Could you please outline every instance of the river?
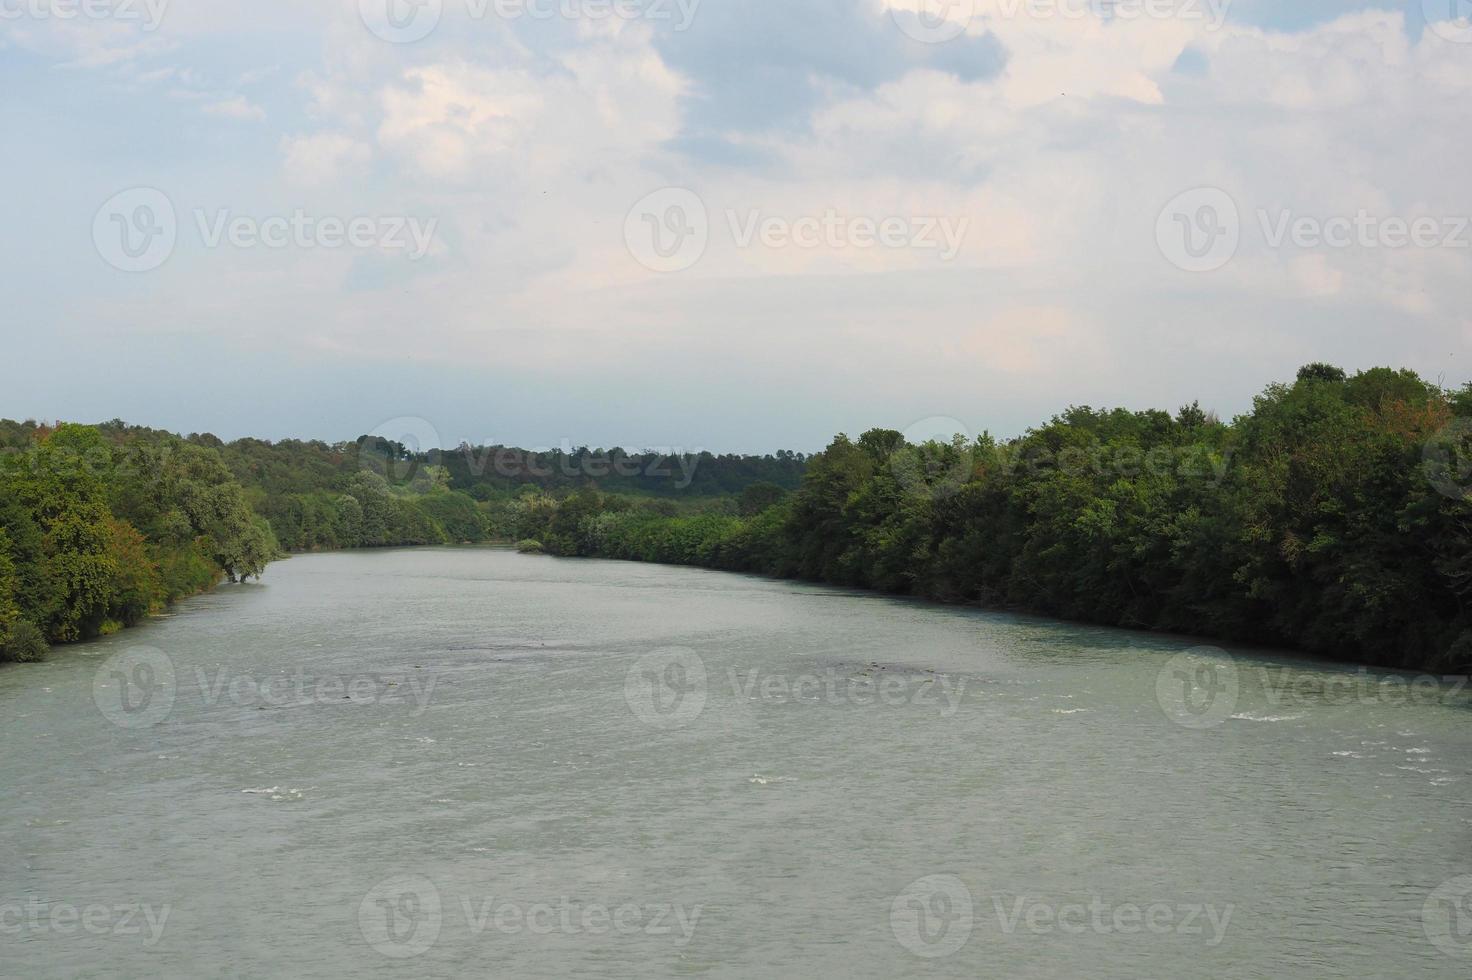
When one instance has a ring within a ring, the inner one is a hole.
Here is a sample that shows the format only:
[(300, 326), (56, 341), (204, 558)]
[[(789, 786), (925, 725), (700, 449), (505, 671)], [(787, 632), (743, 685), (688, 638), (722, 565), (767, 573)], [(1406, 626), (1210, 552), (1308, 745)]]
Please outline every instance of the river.
[(0, 672), (0, 975), (22, 977), (382, 976), (1039, 977), (1466, 977), (1472, 969), (1472, 713), (1460, 683), (1338, 667), (1273, 653), (700, 570), (448, 548), (306, 555), (272, 565), (262, 582), (222, 588), (132, 630)]

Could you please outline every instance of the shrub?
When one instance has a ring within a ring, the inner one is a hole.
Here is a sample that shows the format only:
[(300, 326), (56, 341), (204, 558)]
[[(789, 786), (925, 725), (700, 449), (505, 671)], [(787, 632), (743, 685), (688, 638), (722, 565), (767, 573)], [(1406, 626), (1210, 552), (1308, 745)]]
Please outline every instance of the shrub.
[(48, 652), (49, 648), (40, 630), (28, 620), (20, 619), (15, 622), (4, 637), (0, 639), (0, 662), (30, 663), (44, 660)]

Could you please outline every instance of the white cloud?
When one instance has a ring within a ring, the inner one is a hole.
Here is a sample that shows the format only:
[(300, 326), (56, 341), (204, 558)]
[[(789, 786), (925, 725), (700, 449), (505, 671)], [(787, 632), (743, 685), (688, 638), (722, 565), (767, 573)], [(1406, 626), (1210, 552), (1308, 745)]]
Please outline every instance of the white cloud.
[[(211, 100), (204, 110), (240, 119), (307, 119), (299, 135), (260, 134), (273, 161), (248, 198), (344, 213), (405, 213), (440, 219), (439, 250), (417, 265), (344, 254), (182, 256), (163, 273), (173, 319), (302, 351), (370, 359), (412, 345), (416, 358), (461, 367), (515, 364), (568, 379), (625, 371), (682, 372), (697, 363), (722, 365), (732, 386), (814, 377), (828, 403), (961, 418), (1080, 399), (1165, 403), (1204, 377), (1241, 397), (1300, 358), (1399, 363), (1465, 348), (1466, 250), (1273, 248), (1262, 239), (1258, 211), (1325, 218), (1366, 210), (1382, 217), (1472, 214), (1472, 194), (1457, 163), (1472, 155), (1465, 108), (1472, 93), (1472, 49), (1428, 35), (1413, 43), (1399, 13), (1370, 11), (1290, 32), (1202, 20), (1000, 17), (1002, 0), (984, 0), (968, 31), (992, 36), (1008, 55), (1001, 72), (965, 78), (929, 66), (867, 84), (827, 81), (800, 124), (727, 132), (730, 159), (692, 158), (679, 143), (706, 118), (705, 89), (669, 66), (649, 25), (464, 23), (448, 14), (438, 32), (416, 45), (386, 45), (363, 30), (354, 3), (321, 9), (322, 61), (262, 55), (300, 83), (287, 93), (235, 95), (239, 75), (212, 90), (186, 56), (153, 76)], [(904, 249), (736, 247), (727, 229), (726, 210), (794, 219), (827, 211), (872, 218), (937, 216), (970, 223), (955, 260)], [(710, 210), (711, 242), (701, 263), (684, 273), (656, 274), (634, 262), (621, 237), (627, 209), (651, 191), (671, 184), (695, 189)], [(1156, 248), (1156, 216), (1177, 193), (1206, 184), (1224, 189), (1240, 208), (1243, 239), (1235, 260), (1219, 272), (1195, 275), (1176, 269)], [(144, 309), (98, 301), (96, 317), (144, 316)], [(212, 37), (197, 12), (184, 25)], [(1410, 362), (1433, 376), (1442, 363)]]
[(282, 142), (284, 165), (288, 180), (295, 184), (317, 185), (355, 175), (362, 172), (371, 158), (371, 150), (366, 144), (348, 135), (340, 133), (321, 133), (300, 137), (285, 137)]
[(430, 179), (467, 177), (476, 158), (493, 158), (522, 145), (547, 102), (536, 80), (525, 72), (489, 70), (462, 64), (410, 69), (400, 83), (382, 93), (383, 117), (377, 136), (385, 146), (398, 150)]

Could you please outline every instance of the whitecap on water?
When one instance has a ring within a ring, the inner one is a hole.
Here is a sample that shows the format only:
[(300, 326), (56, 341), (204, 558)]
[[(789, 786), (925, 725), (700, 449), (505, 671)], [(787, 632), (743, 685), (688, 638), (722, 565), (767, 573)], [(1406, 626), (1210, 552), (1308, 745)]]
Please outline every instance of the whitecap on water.
[(244, 794), (264, 796), (273, 801), (298, 801), (304, 799), (305, 790), (294, 788), (283, 789), (280, 785), (267, 788), (256, 788), (240, 790)]
[(1281, 722), (1301, 719), (1305, 716), (1301, 714), (1285, 715), (1257, 715), (1249, 713), (1238, 713), (1230, 716), (1233, 720), (1238, 720), (1260, 722)]

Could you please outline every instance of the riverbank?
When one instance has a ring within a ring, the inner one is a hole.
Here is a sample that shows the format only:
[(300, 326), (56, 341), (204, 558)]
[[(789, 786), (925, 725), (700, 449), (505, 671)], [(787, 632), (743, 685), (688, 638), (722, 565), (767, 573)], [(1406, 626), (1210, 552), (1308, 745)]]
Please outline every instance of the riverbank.
[(68, 424), (54, 426), (0, 422), (0, 661), (31, 662), (43, 658), (48, 647), (115, 633), (182, 598), (212, 588), (222, 577), (234, 580), (257, 576), (280, 550), (268, 524), (251, 509), (245, 494), (214, 450), (164, 433)]
[(1472, 389), (1452, 396), (1408, 373), (1377, 369), (1350, 377), (1325, 365), (1309, 365), (1293, 385), (1270, 385), (1250, 414), (1224, 425), (1192, 405), (1178, 412), (1074, 409), (1016, 440), (909, 444), (898, 431), (872, 430), (854, 440), (842, 435), (811, 459), (800, 489), (750, 513), (671, 516), (587, 489), (557, 502), (527, 533), (554, 554), (607, 557), (742, 571), (946, 601), (1024, 610), (1068, 620), (1290, 648), (1351, 663), (1450, 674), (1472, 670), (1472, 489), (1465, 484), (1472, 445)]

